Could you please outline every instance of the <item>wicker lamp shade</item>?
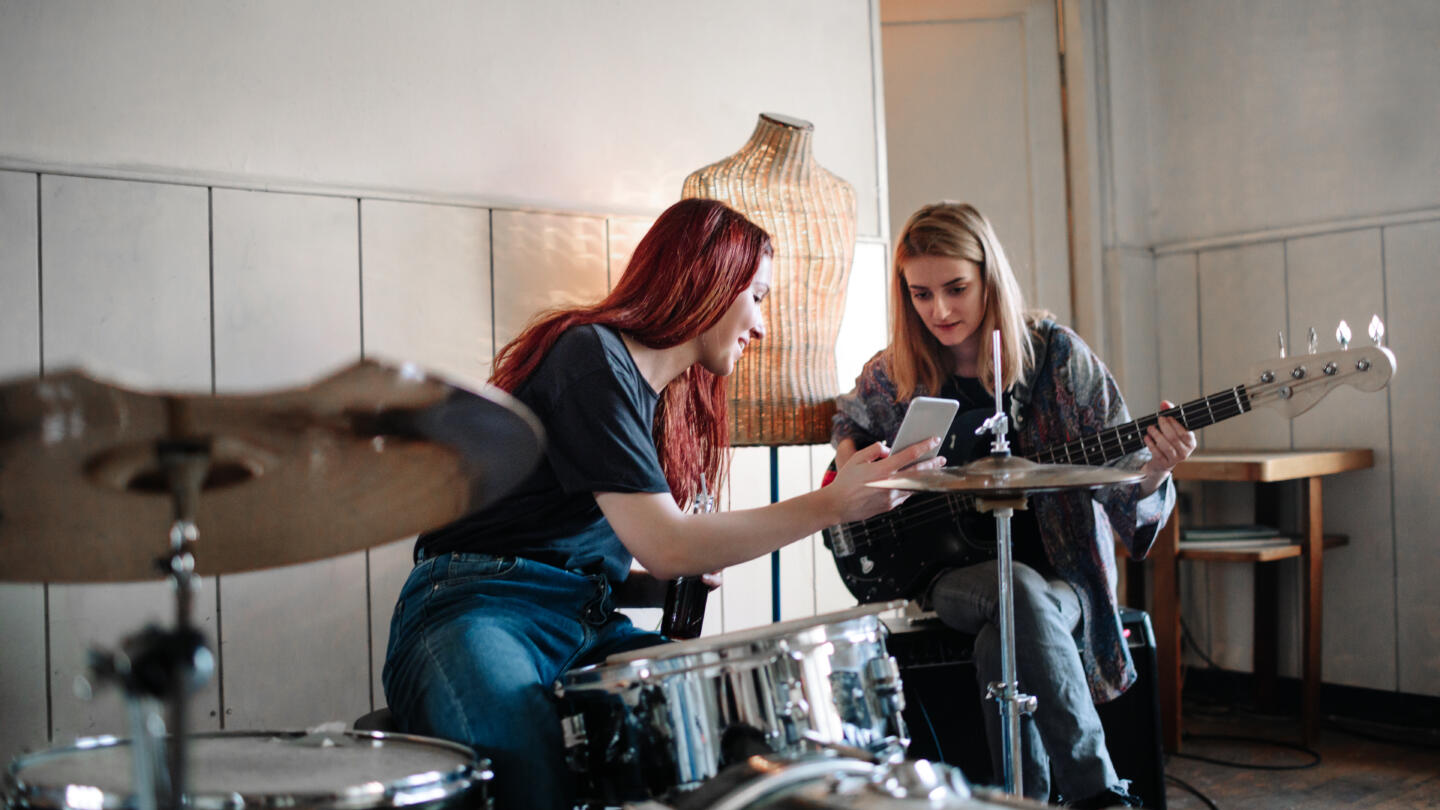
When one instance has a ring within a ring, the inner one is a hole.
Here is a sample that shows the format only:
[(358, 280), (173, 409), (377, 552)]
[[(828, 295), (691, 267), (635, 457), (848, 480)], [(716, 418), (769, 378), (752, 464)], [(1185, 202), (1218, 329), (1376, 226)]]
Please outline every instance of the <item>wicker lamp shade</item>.
[(855, 244), (856, 200), (853, 185), (814, 163), (811, 147), (813, 124), (778, 114), (763, 113), (749, 141), (737, 153), (688, 175), (681, 197), (722, 200), (767, 231), (774, 242), (773, 283), (764, 305), (766, 336), (745, 353), (730, 379), (731, 444), (764, 446), (828, 443), (838, 390), (835, 350)]

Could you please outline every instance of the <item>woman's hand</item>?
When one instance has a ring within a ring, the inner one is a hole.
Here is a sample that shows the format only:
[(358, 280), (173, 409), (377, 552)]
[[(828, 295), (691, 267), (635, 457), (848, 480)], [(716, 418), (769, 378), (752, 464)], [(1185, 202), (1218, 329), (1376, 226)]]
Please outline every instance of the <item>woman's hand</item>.
[(944, 466), (945, 459), (939, 456), (917, 463), (916, 459), (939, 446), (940, 438), (933, 438), (892, 454), (883, 443), (877, 442), (853, 453), (846, 459), (833, 480), (823, 491), (835, 496), (842, 522), (858, 521), (889, 510), (900, 504), (913, 493), (909, 491), (884, 489), (868, 486), (868, 482), (895, 476), (910, 464), (915, 464), (910, 469), (916, 471), (934, 469)]
[[(1148, 428), (1143, 438), (1145, 444), (1151, 453), (1151, 459), (1140, 469), (1145, 476), (1141, 483), (1142, 493), (1148, 495), (1156, 491), (1165, 478), (1176, 465), (1191, 455), (1197, 444), (1195, 434), (1185, 428), (1172, 417), (1160, 416), (1157, 424)], [(1166, 399), (1161, 401), (1161, 411), (1174, 408), (1174, 404)]]

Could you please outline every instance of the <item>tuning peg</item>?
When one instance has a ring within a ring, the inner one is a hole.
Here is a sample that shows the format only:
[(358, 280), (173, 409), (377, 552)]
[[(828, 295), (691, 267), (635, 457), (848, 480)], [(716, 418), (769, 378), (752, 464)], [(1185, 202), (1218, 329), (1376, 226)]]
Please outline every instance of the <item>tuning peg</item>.
[(1377, 314), (1373, 316), (1368, 328), (1368, 334), (1376, 346), (1382, 346), (1385, 333), (1385, 328), (1383, 323)]
[(1314, 327), (1310, 327), (1308, 331), (1308, 353), (1313, 355), (1317, 353), (1318, 349), (1318, 340), (1317, 333)]
[(1285, 338), (1283, 330), (1277, 330), (1277, 339), (1279, 350), (1279, 355), (1282, 360), (1287, 356)]
[(1339, 323), (1336, 332), (1336, 339), (1343, 350), (1347, 350), (1351, 339), (1351, 331), (1346, 321), (1342, 319)]

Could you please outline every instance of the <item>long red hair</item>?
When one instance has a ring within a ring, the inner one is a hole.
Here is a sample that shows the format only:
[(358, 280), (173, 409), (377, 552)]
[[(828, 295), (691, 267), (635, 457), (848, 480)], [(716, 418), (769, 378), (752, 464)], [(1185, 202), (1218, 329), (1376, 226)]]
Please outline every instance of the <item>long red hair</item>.
[[(547, 352), (567, 329), (586, 324), (603, 324), (625, 333), (647, 347), (662, 349), (683, 344), (717, 323), (740, 294), (749, 287), (763, 256), (773, 255), (773, 245), (765, 231), (719, 201), (692, 199), (679, 202), (662, 213), (639, 243), (623, 275), (608, 295), (595, 305), (542, 312), (497, 354), (490, 383), (511, 393), (534, 372)], [(677, 503), (684, 508), (698, 491), (699, 477), (703, 473), (713, 493), (725, 474), (725, 451), (729, 444), (728, 403), (724, 380), (695, 364), (669, 383), (661, 393), (652, 429), (662, 468)]]

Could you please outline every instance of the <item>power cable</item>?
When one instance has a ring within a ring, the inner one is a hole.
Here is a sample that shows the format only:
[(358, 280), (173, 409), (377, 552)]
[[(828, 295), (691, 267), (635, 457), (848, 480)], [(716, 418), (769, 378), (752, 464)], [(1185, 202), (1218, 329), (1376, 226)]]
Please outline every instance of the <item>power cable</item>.
[(1166, 781), (1174, 784), (1195, 796), (1207, 806), (1211, 810), (1218, 810), (1218, 806), (1206, 795), (1189, 783), (1173, 775), (1165, 774)]

